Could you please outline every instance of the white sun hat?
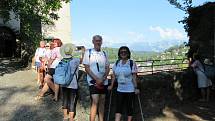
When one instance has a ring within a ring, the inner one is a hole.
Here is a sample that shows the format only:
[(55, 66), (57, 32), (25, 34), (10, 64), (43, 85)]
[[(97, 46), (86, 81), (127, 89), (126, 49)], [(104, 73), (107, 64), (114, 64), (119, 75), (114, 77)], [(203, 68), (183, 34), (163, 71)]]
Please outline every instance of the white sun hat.
[(71, 43), (65, 43), (67, 44), (63, 44), (60, 48), (60, 53), (63, 58), (72, 58), (73, 50), (74, 52), (75, 46)]
[(206, 58), (205, 60), (204, 58), (204, 63), (207, 65), (213, 65), (213, 63), (209, 60), (211, 59)]

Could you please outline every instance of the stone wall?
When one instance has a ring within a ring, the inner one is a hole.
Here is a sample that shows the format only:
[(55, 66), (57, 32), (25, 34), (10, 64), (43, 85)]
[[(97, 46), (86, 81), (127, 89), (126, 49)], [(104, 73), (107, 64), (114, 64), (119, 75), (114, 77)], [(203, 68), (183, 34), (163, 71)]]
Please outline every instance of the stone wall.
[[(190, 103), (198, 100), (200, 93), (197, 87), (197, 84), (196, 77), (193, 71), (188, 69), (182, 72), (165, 72), (159, 73), (152, 75), (145, 75), (141, 77), (138, 77), (138, 87), (139, 87), (141, 91), (140, 96), (140, 100), (142, 104), (144, 117), (145, 116), (149, 116), (160, 115), (165, 107), (172, 107), (179, 106), (185, 103)], [(87, 82), (86, 81), (86, 73), (82, 71), (79, 74), (80, 77), (79, 82), (80, 89), (79, 90), (79, 97), (80, 103), (86, 110), (86, 112), (89, 111), (90, 103), (90, 99)], [(112, 97), (111, 108), (110, 119), (113, 120), (114, 118), (114, 112), (116, 105), (115, 101), (116, 87), (113, 91)], [(135, 109), (134, 116), (135, 114), (134, 120), (141, 120), (135, 118), (141, 117), (139, 108), (138, 99), (136, 95), (135, 100)], [(106, 98), (107, 102), (106, 103), (106, 113), (108, 110), (108, 106), (110, 99), (110, 95), (111, 93), (109, 92)]]
[(42, 33), (45, 37), (46, 38), (57, 38), (61, 39), (63, 43), (67, 43), (72, 42), (71, 26), (71, 22), (70, 7), (70, 3), (62, 3), (62, 8), (57, 12), (60, 18), (59, 19), (54, 21), (54, 25), (42, 25)]

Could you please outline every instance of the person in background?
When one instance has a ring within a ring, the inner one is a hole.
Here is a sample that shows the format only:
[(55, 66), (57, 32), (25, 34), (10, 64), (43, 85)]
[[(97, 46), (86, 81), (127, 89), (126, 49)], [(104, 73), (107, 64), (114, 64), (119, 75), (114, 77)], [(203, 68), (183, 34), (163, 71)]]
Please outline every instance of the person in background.
[(112, 69), (113, 71), (112, 78), (112, 82), (110, 86), (107, 88), (110, 90), (113, 88), (115, 80), (116, 79), (117, 83), (118, 87), (117, 85), (116, 102), (116, 108), (115, 121), (119, 121), (121, 120), (121, 116), (123, 112), (123, 109), (125, 109), (125, 111), (128, 116), (128, 121), (131, 121), (134, 111), (134, 102), (135, 94), (139, 94), (139, 90), (137, 87), (136, 77), (138, 72), (136, 64), (133, 60), (130, 59), (131, 53), (128, 47), (124, 46), (123, 46), (119, 48), (118, 55), (118, 60), (114, 64)]
[(97, 109), (98, 107), (98, 111), (99, 121), (103, 121), (104, 119), (104, 111), (105, 99), (105, 95), (107, 91), (107, 86), (108, 84), (107, 77), (109, 73), (109, 64), (107, 56), (105, 52), (101, 50), (102, 41), (102, 37), (100, 35), (96, 35), (92, 37), (92, 42), (94, 46), (94, 48), (85, 51), (85, 52), (83, 60), (83, 63), (85, 67), (85, 70), (87, 74), (87, 82), (88, 82), (91, 99), (90, 116), (90, 121), (95, 121), (96, 113), (97, 113)]
[(194, 61), (191, 65), (191, 67), (193, 67), (195, 74), (196, 72), (197, 77), (198, 87), (201, 91), (201, 99), (198, 100), (204, 102), (206, 101), (209, 101), (210, 95), (210, 88), (208, 87), (212, 86), (212, 84), (211, 80), (206, 77), (205, 72), (204, 66), (200, 59), (200, 56), (198, 54), (194, 54)]
[(62, 105), (64, 117), (64, 121), (67, 121), (68, 119), (68, 113), (69, 115), (69, 121), (74, 121), (76, 106), (77, 99), (78, 85), (77, 81), (78, 81), (79, 64), (82, 63), (82, 58), (84, 53), (84, 49), (83, 48), (82, 55), (81, 54), (80, 58), (74, 58), (72, 54), (73, 54), (74, 49), (74, 45), (70, 43), (66, 44), (64, 44), (60, 49), (61, 56), (63, 57), (63, 61), (66, 61), (70, 63), (69, 65), (72, 71), (71, 72), (73, 75), (74, 73), (71, 83), (67, 86), (65, 86), (61, 85), (62, 89), (63, 98)]
[(53, 41), (50, 41), (50, 42), (46, 44), (46, 63), (45, 61), (46, 69), (46, 74), (48, 71), (48, 63), (51, 58), (52, 52), (54, 48), (54, 44)]
[(39, 85), (40, 90), (43, 86), (44, 82), (44, 75), (45, 77), (44, 72), (44, 62), (46, 51), (45, 47), (46, 43), (46, 42), (42, 40), (41, 42), (40, 40), (40, 47), (36, 49), (35, 56), (35, 62), (37, 73), (37, 82)]
[(48, 71), (47, 76), (46, 74), (44, 81), (45, 79), (45, 84), (44, 86), (38, 94), (35, 99), (37, 100), (42, 98), (44, 95), (48, 90), (50, 87), (54, 92), (54, 96), (53, 100), (56, 101), (58, 101), (59, 86), (58, 84), (54, 84), (53, 77), (53, 76), (55, 72), (55, 68), (61, 60), (62, 58), (60, 54), (60, 48), (62, 45), (62, 43), (60, 39), (53, 39), (54, 47), (54, 48), (51, 52), (51, 56), (49, 60), (48, 61)]

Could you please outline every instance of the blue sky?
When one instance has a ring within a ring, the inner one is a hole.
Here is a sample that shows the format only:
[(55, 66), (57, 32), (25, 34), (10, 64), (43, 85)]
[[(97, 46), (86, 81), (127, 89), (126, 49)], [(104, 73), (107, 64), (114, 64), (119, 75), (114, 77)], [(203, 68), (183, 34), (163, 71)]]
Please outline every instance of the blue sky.
[[(187, 35), (184, 31), (183, 25), (178, 23), (179, 20), (182, 20), (185, 15), (185, 12), (180, 10), (169, 4), (167, 0), (73, 0), (71, 4), (72, 28), (72, 40), (74, 44), (79, 45), (83, 45), (87, 48), (93, 47), (91, 39), (93, 35), (98, 34), (103, 35), (103, 47), (112, 47), (117, 48), (123, 45), (127, 45), (130, 49), (140, 51), (161, 51), (175, 44), (186, 42), (188, 40)], [(208, 0), (193, 0), (194, 5), (200, 5)]]

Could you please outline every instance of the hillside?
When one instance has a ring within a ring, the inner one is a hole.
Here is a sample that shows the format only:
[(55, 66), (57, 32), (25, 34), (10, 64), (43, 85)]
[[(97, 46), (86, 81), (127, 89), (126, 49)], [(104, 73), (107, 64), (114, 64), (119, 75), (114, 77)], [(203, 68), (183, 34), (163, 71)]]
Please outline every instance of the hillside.
[[(132, 51), (131, 49), (132, 57), (133, 59), (137, 61), (146, 60), (156, 60), (173, 59), (179, 59), (186, 58), (186, 53), (187, 53), (189, 48), (187, 47), (183, 44), (179, 45), (176, 45), (169, 48), (160, 53), (156, 52), (148, 51)], [(106, 52), (107, 52), (108, 56), (110, 60), (110, 62), (114, 62), (116, 61), (118, 57), (117, 58), (118, 54), (118, 49), (116, 48), (110, 48), (106, 47), (102, 49)]]

